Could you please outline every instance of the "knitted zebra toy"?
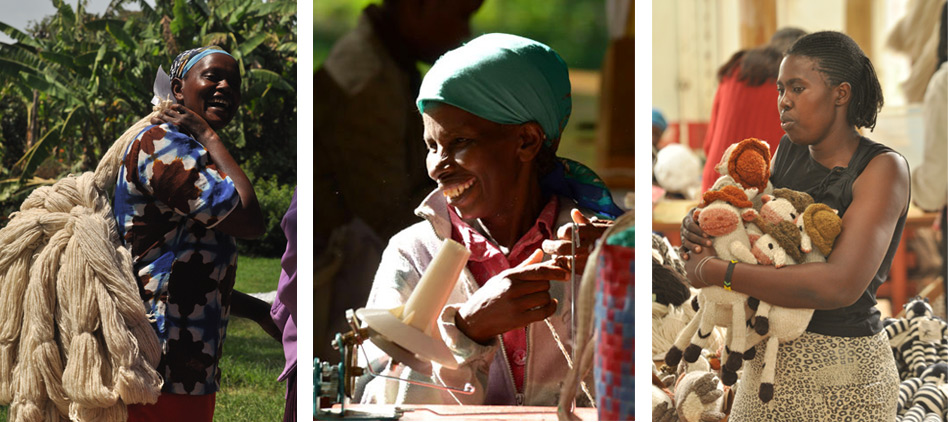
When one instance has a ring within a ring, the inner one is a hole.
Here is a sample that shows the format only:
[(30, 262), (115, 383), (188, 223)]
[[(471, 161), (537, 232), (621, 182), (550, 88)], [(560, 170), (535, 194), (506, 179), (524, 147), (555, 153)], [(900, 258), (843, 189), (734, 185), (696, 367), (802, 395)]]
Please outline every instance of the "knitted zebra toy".
[(948, 350), (945, 346), (945, 340), (948, 327), (944, 321), (934, 316), (932, 309), (926, 298), (915, 297), (903, 306), (905, 310), (905, 317), (897, 319), (887, 319), (884, 323), (886, 332), (890, 340), (890, 344), (894, 349), (896, 361), (903, 364), (900, 376), (904, 379), (915, 376), (920, 376), (925, 369), (930, 365), (948, 360), (945, 356)]
[(918, 422), (943, 421), (942, 416), (948, 408), (948, 398), (946, 394), (948, 375), (948, 363), (943, 362), (928, 366), (919, 377), (909, 378), (901, 383), (899, 390), (896, 422)]

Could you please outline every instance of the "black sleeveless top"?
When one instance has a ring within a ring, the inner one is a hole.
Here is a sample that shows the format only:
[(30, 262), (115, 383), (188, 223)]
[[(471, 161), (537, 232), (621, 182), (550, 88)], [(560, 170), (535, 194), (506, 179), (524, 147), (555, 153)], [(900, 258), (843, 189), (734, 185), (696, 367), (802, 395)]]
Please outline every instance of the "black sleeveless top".
[[(839, 211), (840, 218), (844, 215), (853, 198), (852, 187), (854, 182), (871, 160), (878, 154), (895, 151), (886, 146), (872, 141), (864, 137), (860, 137), (859, 145), (847, 167), (826, 168), (813, 159), (809, 153), (808, 147), (796, 145), (785, 135), (780, 142), (772, 169), (771, 180), (775, 188), (788, 188), (809, 193), (816, 202), (824, 203)], [(875, 275), (866, 289), (855, 303), (847, 307), (831, 310), (816, 310), (807, 329), (809, 331), (830, 336), (853, 337), (874, 335), (882, 330), (880, 313), (875, 307), (877, 289), (886, 279), (904, 227), (908, 208), (906, 203), (905, 211), (900, 216), (885, 256)]]

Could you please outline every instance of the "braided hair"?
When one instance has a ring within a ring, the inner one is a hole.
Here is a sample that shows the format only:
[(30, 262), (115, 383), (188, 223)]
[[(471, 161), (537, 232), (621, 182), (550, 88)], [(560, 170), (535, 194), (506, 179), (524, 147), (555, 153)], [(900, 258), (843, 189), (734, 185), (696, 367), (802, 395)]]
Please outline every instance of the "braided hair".
[(787, 52), (787, 56), (794, 55), (811, 58), (816, 62), (818, 71), (825, 75), (829, 86), (834, 86), (845, 82), (850, 84), (852, 98), (847, 113), (847, 122), (857, 127), (865, 127), (871, 130), (875, 127), (877, 115), (884, 102), (881, 86), (871, 61), (851, 38), (843, 33), (832, 31), (823, 31), (807, 35), (797, 40)]

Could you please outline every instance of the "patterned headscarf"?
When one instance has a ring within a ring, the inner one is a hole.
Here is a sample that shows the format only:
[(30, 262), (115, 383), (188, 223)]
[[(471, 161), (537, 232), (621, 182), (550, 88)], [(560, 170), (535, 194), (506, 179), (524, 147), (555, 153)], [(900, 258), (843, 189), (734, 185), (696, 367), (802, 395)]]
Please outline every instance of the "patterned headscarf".
[[(432, 103), (449, 104), (492, 122), (506, 124), (539, 123), (546, 137), (544, 145), (555, 152), (571, 112), (571, 89), (567, 65), (556, 52), (544, 44), (519, 36), (495, 33), (481, 36), (439, 58), (425, 76), (416, 103), (420, 112), (424, 113), (426, 106)], [(601, 180), (591, 169), (575, 161), (557, 157), (554, 169), (541, 179), (541, 186), (546, 193), (556, 194), (572, 198), (580, 205), (607, 216), (616, 217), (623, 212), (614, 203), (610, 193)]]
[(159, 67), (154, 83), (153, 88), (154, 96), (152, 100), (152, 104), (157, 105), (159, 101), (166, 98), (170, 99), (174, 98), (171, 87), (171, 80), (175, 78), (181, 79), (185, 76), (192, 66), (205, 57), (211, 54), (223, 54), (232, 57), (229, 53), (221, 49), (217, 46), (205, 46), (181, 52), (172, 63), (170, 76), (164, 72), (163, 68)]

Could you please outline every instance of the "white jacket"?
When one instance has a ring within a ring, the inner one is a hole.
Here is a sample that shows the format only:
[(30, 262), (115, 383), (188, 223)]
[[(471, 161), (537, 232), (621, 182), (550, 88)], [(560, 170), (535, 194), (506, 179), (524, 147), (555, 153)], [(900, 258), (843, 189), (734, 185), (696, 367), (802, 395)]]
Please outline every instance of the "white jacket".
[[(568, 371), (567, 363), (545, 322), (539, 321), (526, 326), (528, 355), (523, 394), (517, 394), (506, 356), (500, 348), (501, 339), (499, 335), (487, 345), (482, 345), (470, 339), (457, 328), (453, 321), (459, 308), (479, 288), (470, 271), (465, 267), (440, 316), (439, 325), (441, 337), (454, 355), (460, 366), (452, 370), (433, 364), (437, 384), (461, 388), (469, 382), (477, 389), (473, 395), (452, 394), (441, 390), (378, 378), (369, 381), (361, 398), (362, 403), (413, 404), (488, 404), (557, 406), (560, 387)], [(440, 190), (434, 190), (414, 212), (426, 220), (415, 224), (392, 237), (383, 254), (366, 307), (380, 309), (390, 309), (405, 303), (443, 242), (451, 233), (451, 225), (446, 202)], [(571, 299), (569, 282), (551, 282), (550, 295), (559, 302), (556, 312), (549, 318), (567, 350), (571, 353)], [(366, 342), (366, 350), (372, 362), (384, 363), (385, 375), (428, 382), (432, 379), (401, 364), (394, 369), (389, 366), (387, 355)], [(555, 228), (572, 221), (569, 213), (576, 205), (572, 199), (561, 197)], [(364, 357), (360, 354), (361, 365), (365, 364)]]

